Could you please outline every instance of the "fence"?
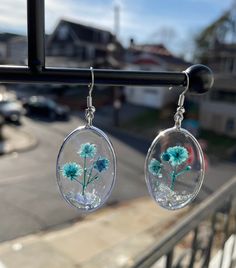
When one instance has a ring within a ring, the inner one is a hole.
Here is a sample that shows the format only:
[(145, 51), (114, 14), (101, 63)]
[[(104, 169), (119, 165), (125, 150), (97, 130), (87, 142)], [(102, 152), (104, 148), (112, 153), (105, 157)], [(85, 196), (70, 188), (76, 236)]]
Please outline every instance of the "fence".
[[(218, 255), (219, 256), (216, 267), (219, 268), (223, 267), (232, 268), (236, 266), (233, 259), (233, 254), (236, 249), (235, 245), (236, 243), (236, 211), (234, 203), (234, 199), (236, 196), (236, 176), (234, 178), (222, 186), (222, 187), (194, 209), (178, 224), (150, 249), (143, 253), (139, 259), (136, 259), (133, 267), (138, 268), (149, 268), (164, 256), (166, 256), (165, 267), (168, 268), (179, 268), (184, 267), (188, 268), (199, 267), (205, 268), (209, 266), (211, 260), (213, 247), (217, 241), (218, 247), (221, 250)], [(175, 257), (175, 250), (184, 238), (191, 234), (192, 233), (191, 247), (187, 250)], [(209, 224), (209, 231), (207, 235), (201, 235), (201, 224), (204, 222)], [(231, 241), (230, 250), (226, 243), (230, 237)], [(227, 267), (226, 264), (226, 252), (227, 254)]]

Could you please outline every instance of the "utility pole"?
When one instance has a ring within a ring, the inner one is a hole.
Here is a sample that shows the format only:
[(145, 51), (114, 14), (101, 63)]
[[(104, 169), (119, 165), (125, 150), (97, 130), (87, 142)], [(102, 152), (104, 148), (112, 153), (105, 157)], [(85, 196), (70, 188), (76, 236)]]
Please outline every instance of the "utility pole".
[(117, 40), (118, 38), (120, 27), (120, 6), (116, 5), (115, 4), (114, 11), (114, 34), (116, 38)]
[[(121, 107), (120, 92), (120, 87), (114, 87), (113, 96), (113, 124), (118, 127), (120, 124), (120, 111)], [(114, 45), (116, 48), (114, 52), (114, 56), (115, 58), (117, 47), (116, 43), (118, 38), (120, 27), (120, 7), (117, 5), (115, 5), (114, 10)]]

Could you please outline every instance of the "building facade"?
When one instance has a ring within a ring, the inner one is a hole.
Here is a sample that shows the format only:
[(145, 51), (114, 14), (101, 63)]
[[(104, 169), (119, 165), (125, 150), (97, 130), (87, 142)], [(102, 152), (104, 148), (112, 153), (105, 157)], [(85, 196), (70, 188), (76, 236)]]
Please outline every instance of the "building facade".
[[(165, 71), (181, 71), (185, 69), (192, 64), (185, 61), (180, 58), (175, 56), (162, 45), (158, 44), (150, 45), (134, 45), (133, 43), (127, 51), (126, 58), (126, 69), (158, 72)], [(165, 87), (133, 87), (125, 87), (125, 93), (127, 101), (133, 104), (155, 108), (161, 109), (168, 104), (175, 101), (177, 98), (178, 91), (174, 90), (169, 90)]]
[(215, 79), (214, 87), (212, 89), (200, 103), (200, 126), (205, 129), (214, 131), (219, 134), (228, 135), (226, 136), (236, 137), (236, 69), (236, 44), (223, 44), (221, 45), (217, 45), (213, 50), (209, 51), (208, 65), (211, 67), (214, 73)]
[(97, 62), (101, 62), (108, 58), (111, 51), (112, 45), (117, 49), (116, 53), (119, 53), (121, 47), (120, 43), (116, 40), (115, 36), (109, 31), (95, 27), (86, 25), (80, 23), (63, 20), (61, 20), (56, 27), (53, 33), (49, 37), (47, 43), (47, 65), (52, 66), (60, 66), (77, 67), (81, 67), (94, 66)]

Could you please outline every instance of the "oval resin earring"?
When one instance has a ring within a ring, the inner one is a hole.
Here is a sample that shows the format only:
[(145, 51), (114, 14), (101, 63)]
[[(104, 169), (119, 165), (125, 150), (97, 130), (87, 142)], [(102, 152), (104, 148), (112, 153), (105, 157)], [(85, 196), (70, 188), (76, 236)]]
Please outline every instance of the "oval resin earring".
[(116, 178), (116, 158), (112, 144), (105, 133), (91, 124), (94, 117), (95, 108), (92, 104), (92, 96), (91, 96), (94, 84), (94, 77), (93, 68), (91, 67), (92, 82), (89, 86), (89, 95), (87, 98), (87, 107), (85, 117), (86, 117), (87, 125), (79, 127), (70, 133), (65, 139), (60, 149), (57, 160), (57, 180), (61, 194), (68, 203), (74, 206), (82, 212), (89, 212), (97, 209), (103, 205), (110, 195)]
[(187, 73), (185, 73), (187, 77), (187, 84), (186, 88), (179, 98), (177, 111), (174, 117), (175, 123), (174, 127), (165, 130), (160, 132), (153, 142), (147, 153), (145, 164), (145, 177), (149, 192), (154, 199), (161, 207), (172, 210), (182, 208), (189, 204), (197, 195), (201, 187), (204, 177), (205, 167), (203, 153), (199, 143), (191, 133), (181, 127), (181, 123), (183, 119), (185, 94), (189, 87), (189, 77)]

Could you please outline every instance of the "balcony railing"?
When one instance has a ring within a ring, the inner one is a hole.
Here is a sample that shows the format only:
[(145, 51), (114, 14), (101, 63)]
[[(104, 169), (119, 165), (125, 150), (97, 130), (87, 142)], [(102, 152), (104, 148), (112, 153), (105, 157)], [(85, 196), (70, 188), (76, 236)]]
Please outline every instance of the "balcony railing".
[[(157, 242), (154, 246), (143, 253), (141, 257), (135, 260), (134, 268), (148, 268), (153, 267), (157, 268), (161, 267), (172, 268), (187, 268), (199, 267), (206, 268), (210, 266), (216, 268), (226, 267), (231, 268), (235, 267), (233, 256), (236, 249), (236, 208), (234, 202), (236, 195), (236, 177), (235, 177), (226, 183), (217, 191), (200, 204), (189, 213), (188, 213), (184, 219), (175, 226)], [(187, 247), (180, 253), (175, 254), (175, 251), (179, 246), (183, 240), (192, 236), (190, 247)], [(217, 265), (210, 265), (214, 250), (214, 253), (218, 252)], [(202, 226), (208, 227), (208, 232), (202, 233)], [(157, 265), (164, 256), (165, 264)], [(230, 248), (226, 245), (230, 239), (232, 241)]]
[[(30, 83), (61, 84), (67, 84), (88, 85), (91, 81), (91, 73), (90, 69), (72, 68), (58, 68), (45, 66), (45, 13), (44, 0), (27, 0), (27, 19), (28, 41), (28, 66), (0, 66), (0, 81), (6, 83)], [(94, 69), (95, 81), (96, 85), (116, 85), (159, 86), (186, 86), (187, 80), (186, 72), (189, 77), (189, 91), (195, 93), (199, 94), (207, 92), (213, 85), (214, 80), (212, 72), (208, 67), (198, 64), (189, 67), (185, 72), (160, 72), (138, 71), (111, 70), (103, 69)]]

